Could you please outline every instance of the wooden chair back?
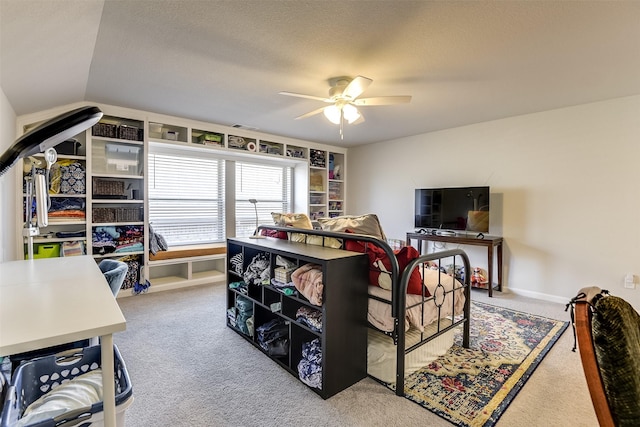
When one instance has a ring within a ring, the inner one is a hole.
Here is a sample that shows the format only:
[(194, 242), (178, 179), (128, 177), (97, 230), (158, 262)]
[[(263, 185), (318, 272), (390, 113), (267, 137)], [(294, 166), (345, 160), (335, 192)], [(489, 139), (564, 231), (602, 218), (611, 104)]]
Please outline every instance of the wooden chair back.
[(593, 342), (592, 329), (592, 313), (591, 306), (585, 302), (575, 302), (575, 323), (577, 340), (582, 364), (591, 398), (596, 414), (599, 423), (601, 427), (614, 427), (615, 425), (606, 395), (597, 360)]

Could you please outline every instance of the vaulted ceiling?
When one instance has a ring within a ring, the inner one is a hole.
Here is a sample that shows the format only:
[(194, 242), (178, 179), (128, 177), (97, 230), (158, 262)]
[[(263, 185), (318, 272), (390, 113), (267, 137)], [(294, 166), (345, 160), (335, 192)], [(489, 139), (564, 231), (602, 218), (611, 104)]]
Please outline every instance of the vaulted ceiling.
[[(399, 1), (241, 0), (235, 1), (55, 0), (0, 0), (0, 85), (18, 116), (77, 101), (97, 102), (227, 125), (239, 124), (268, 133), (343, 146), (365, 144), (501, 118), (625, 96), (640, 94), (640, 1)], [(294, 118), (324, 105), (321, 101), (278, 95), (281, 90), (327, 97), (331, 77), (359, 75), (374, 79), (363, 96), (412, 95), (412, 102), (404, 105), (362, 107), (366, 122), (347, 126), (342, 141), (337, 128), (321, 114), (300, 120)]]

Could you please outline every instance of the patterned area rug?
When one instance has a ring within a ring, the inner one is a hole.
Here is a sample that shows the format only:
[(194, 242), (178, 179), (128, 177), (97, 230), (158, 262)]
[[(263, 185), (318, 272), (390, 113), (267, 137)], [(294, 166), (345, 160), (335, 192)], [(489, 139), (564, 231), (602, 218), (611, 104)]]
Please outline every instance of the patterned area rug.
[(473, 301), (471, 308), (471, 324), (470, 349), (462, 348), (462, 330), (458, 331), (453, 347), (443, 356), (405, 379), (406, 397), (458, 426), (493, 426), (548, 352), (565, 330), (569, 323), (511, 310)]

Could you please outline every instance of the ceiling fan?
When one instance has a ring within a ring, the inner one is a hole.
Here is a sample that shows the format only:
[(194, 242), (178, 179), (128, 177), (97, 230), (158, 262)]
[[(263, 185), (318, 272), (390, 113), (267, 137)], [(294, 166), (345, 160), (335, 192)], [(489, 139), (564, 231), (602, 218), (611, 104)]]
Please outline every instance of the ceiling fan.
[(340, 124), (340, 132), (341, 140), (343, 137), (343, 127), (345, 119), (350, 124), (357, 124), (363, 122), (364, 118), (357, 107), (362, 106), (373, 106), (401, 104), (410, 102), (412, 96), (388, 96), (365, 98), (358, 98), (369, 86), (373, 80), (362, 76), (358, 76), (353, 79), (349, 77), (338, 77), (329, 79), (330, 87), (328, 98), (283, 91), (278, 94), (316, 100), (331, 104), (317, 109), (297, 117), (295, 119), (303, 119), (318, 114), (322, 112), (328, 120), (335, 124)]

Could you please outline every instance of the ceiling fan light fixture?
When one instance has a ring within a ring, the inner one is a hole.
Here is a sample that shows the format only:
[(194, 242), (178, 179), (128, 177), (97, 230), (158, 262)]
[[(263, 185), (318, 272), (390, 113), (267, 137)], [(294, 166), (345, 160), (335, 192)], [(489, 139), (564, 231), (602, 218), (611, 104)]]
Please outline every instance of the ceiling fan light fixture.
[(341, 115), (341, 110), (338, 106), (334, 105), (330, 105), (330, 106), (325, 107), (323, 112), (326, 118), (331, 122), (335, 124), (339, 124), (340, 123)]
[(357, 108), (351, 104), (346, 104), (343, 108), (343, 114), (348, 123), (351, 124), (355, 121), (359, 119), (361, 115), (360, 114)]

